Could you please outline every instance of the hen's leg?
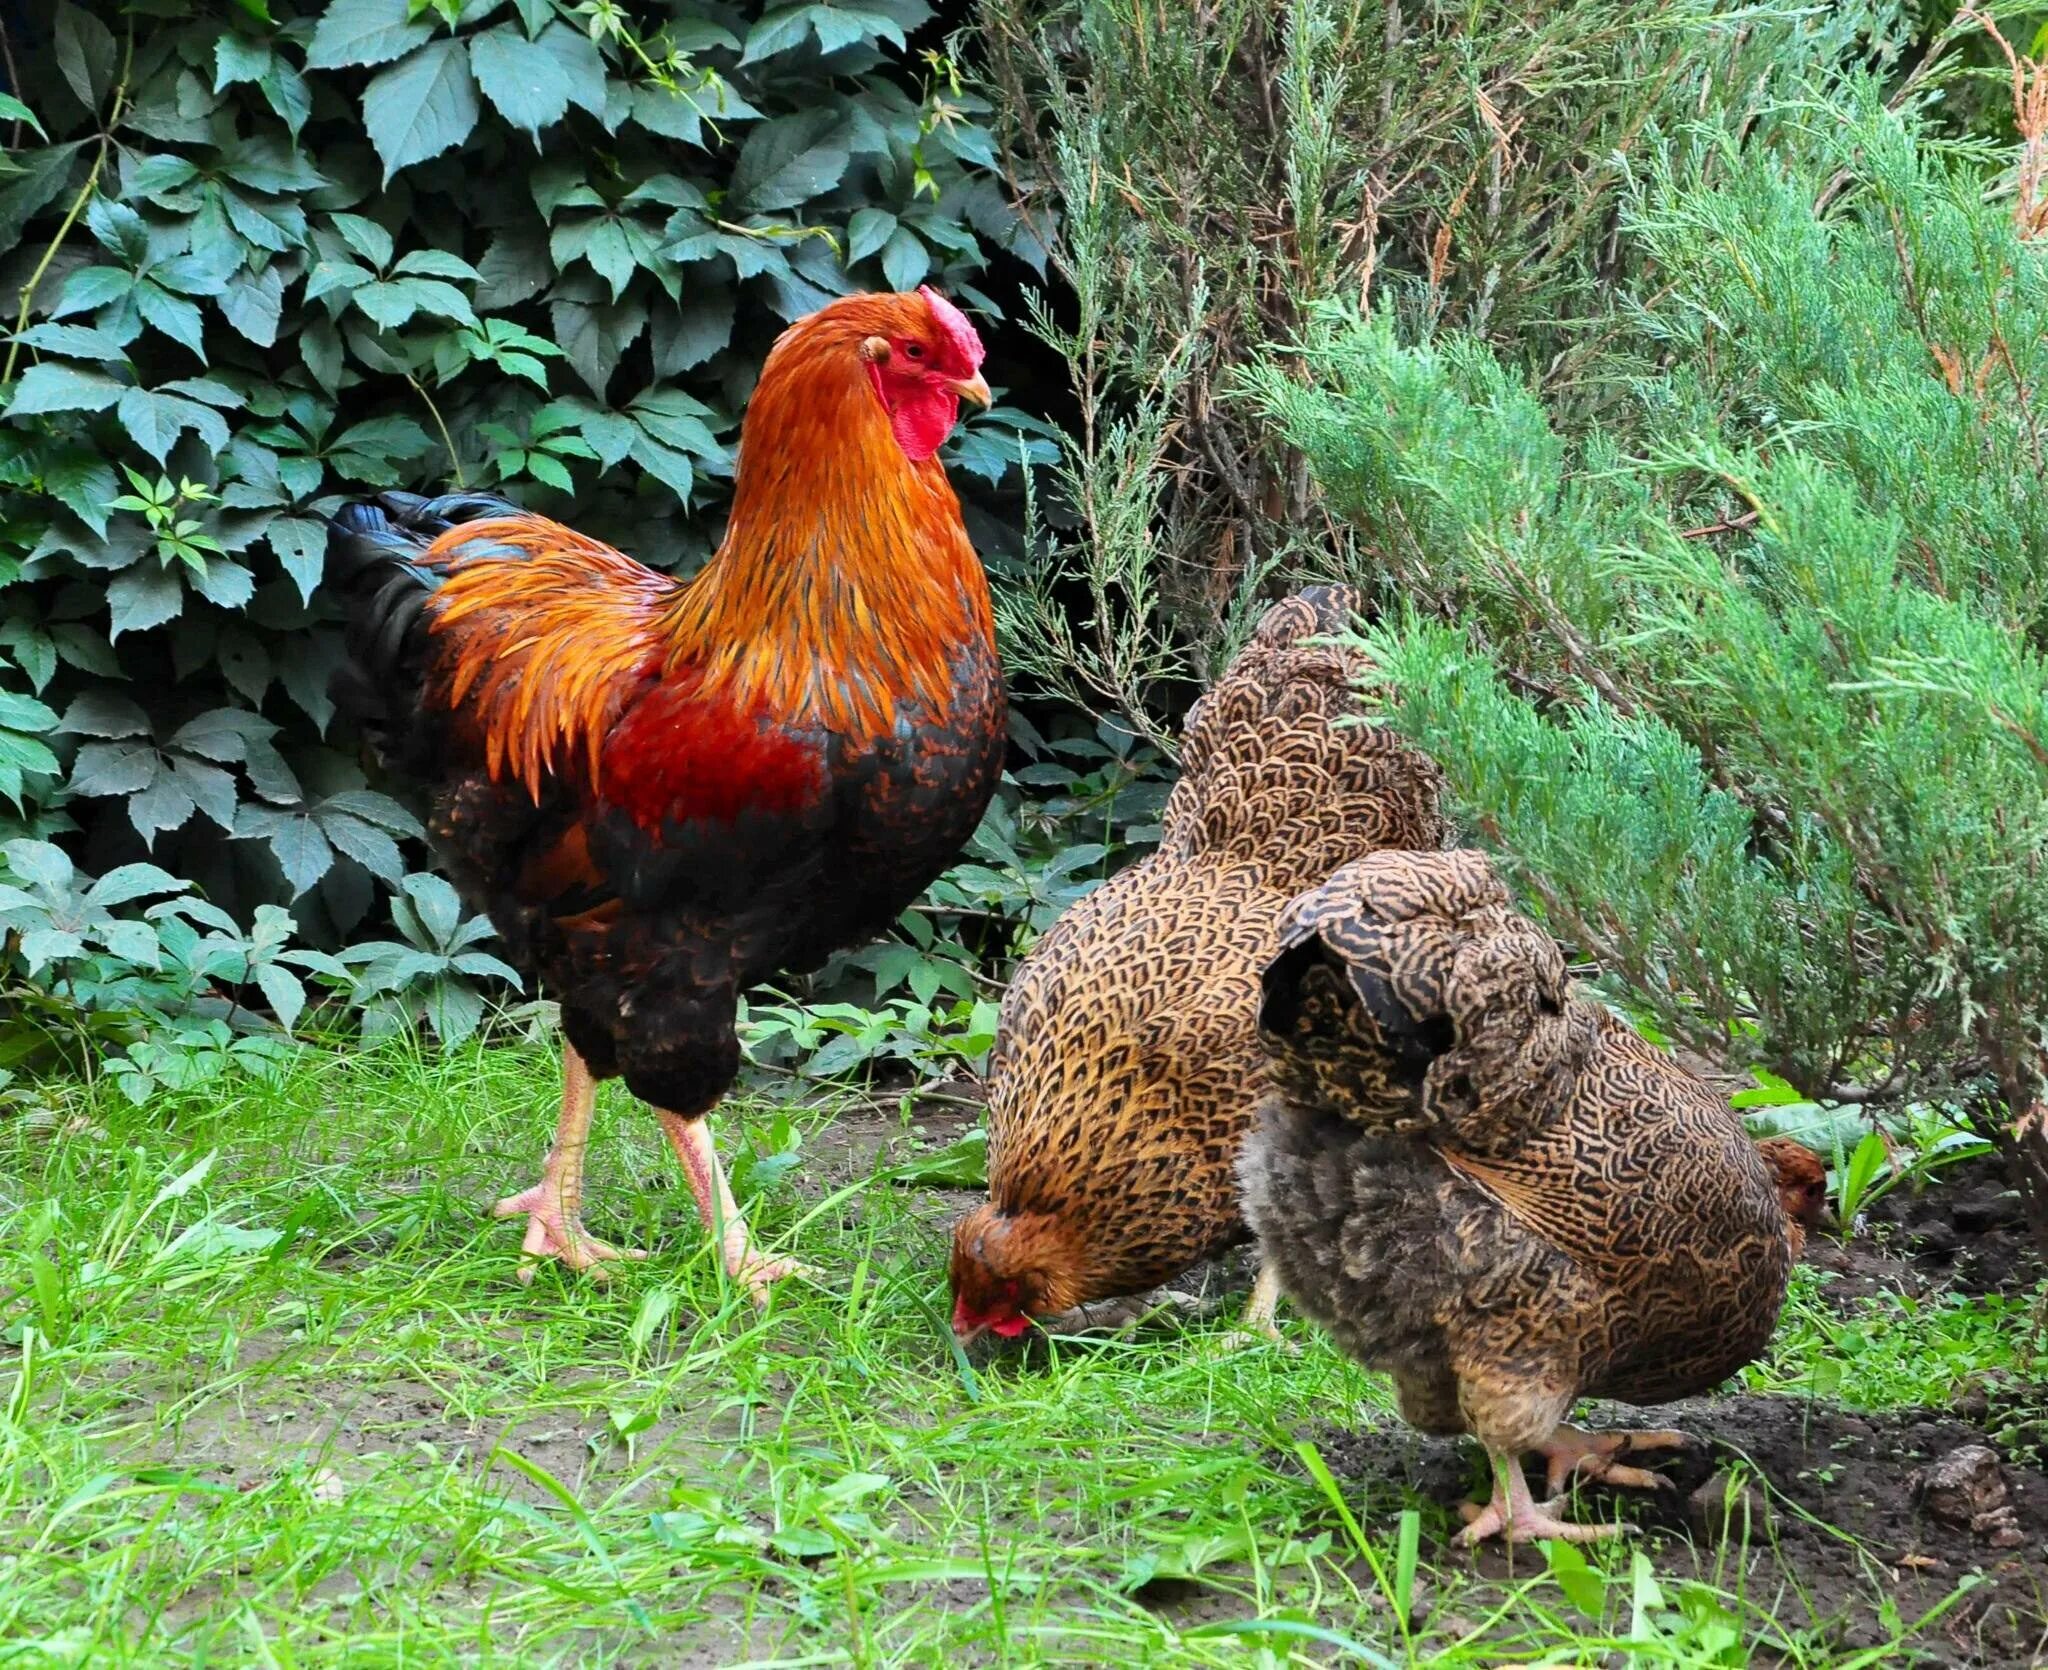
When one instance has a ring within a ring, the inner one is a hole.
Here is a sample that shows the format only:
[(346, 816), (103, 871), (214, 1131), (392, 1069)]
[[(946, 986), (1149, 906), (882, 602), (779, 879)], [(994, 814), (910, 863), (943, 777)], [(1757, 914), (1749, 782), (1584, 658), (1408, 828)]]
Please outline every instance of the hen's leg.
[(1547, 1462), (1547, 1490), (1555, 1497), (1573, 1476), (1618, 1486), (1656, 1490), (1673, 1488), (1671, 1481), (1659, 1473), (1623, 1464), (1621, 1458), (1645, 1450), (1681, 1450), (1691, 1447), (1692, 1441), (1685, 1433), (1667, 1430), (1590, 1432), (1562, 1423), (1548, 1441), (1535, 1447)]
[(704, 1117), (688, 1118), (670, 1111), (657, 1109), (663, 1130), (687, 1177), (704, 1224), (719, 1241), (726, 1270), (733, 1279), (745, 1283), (756, 1302), (763, 1305), (775, 1280), (808, 1273), (794, 1261), (765, 1259), (755, 1247), (737, 1203), (733, 1199)]
[(599, 1279), (606, 1279), (605, 1261), (620, 1258), (645, 1259), (643, 1250), (615, 1248), (589, 1235), (581, 1222), (582, 1174), (595, 1098), (595, 1083), (582, 1057), (565, 1039), (563, 1049), (563, 1094), (556, 1136), (545, 1161), (540, 1181), (521, 1193), (500, 1199), (492, 1210), (498, 1219), (525, 1213), (529, 1223), (521, 1248), (527, 1256), (517, 1272), (522, 1283), (531, 1283), (540, 1259), (555, 1258), (573, 1270), (586, 1270)]
[(1518, 1457), (1489, 1450), (1488, 1456), (1495, 1483), (1491, 1502), (1483, 1508), (1475, 1503), (1462, 1504), (1461, 1512), (1468, 1523), (1455, 1540), (1468, 1548), (1497, 1535), (1510, 1545), (1536, 1540), (1555, 1539), (1577, 1542), (1592, 1541), (1623, 1534), (1627, 1527), (1620, 1524), (1573, 1524), (1555, 1517), (1556, 1501), (1537, 1503), (1532, 1497)]
[(1262, 1259), (1254, 1286), (1238, 1325), (1224, 1336), (1224, 1343), (1235, 1349), (1266, 1343), (1277, 1345), (1289, 1355), (1299, 1355), (1299, 1347), (1281, 1336), (1274, 1319), (1281, 1292), (1277, 1267)]

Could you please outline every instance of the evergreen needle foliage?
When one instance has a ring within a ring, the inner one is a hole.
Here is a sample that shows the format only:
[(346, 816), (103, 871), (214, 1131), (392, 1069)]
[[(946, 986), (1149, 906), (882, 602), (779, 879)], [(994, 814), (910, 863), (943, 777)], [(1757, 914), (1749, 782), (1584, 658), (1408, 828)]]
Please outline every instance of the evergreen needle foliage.
[(1398, 725), (1442, 760), (1478, 831), (1513, 857), (1554, 923), (1639, 994), (1665, 1030), (1773, 1069), (1811, 1094), (1858, 1102), (1955, 1097), (2025, 1160), (2039, 1222), (2048, 1228), (2048, 871), (2048, 714), (2042, 653), (2048, 578), (2048, 475), (2040, 430), (2048, 387), (2048, 284), (2024, 155), (2015, 195), (2005, 154), (1935, 142), (1919, 121), (1860, 84), (1802, 98), (1762, 135), (1715, 122), (1670, 148), (1632, 184), (1622, 231), (1634, 275), (1599, 373), (1602, 416), (1574, 424), (1573, 403), (1509, 370), (1471, 333), (1406, 333), (1387, 318), (1332, 310), (1253, 376), (1255, 410), (1279, 423), (1401, 602), (1370, 634)]
[(1327, 569), (1327, 522), (1299, 452), (1227, 391), (1234, 369), (1266, 340), (1292, 336), (1315, 306), (1340, 295), (1360, 304), (1392, 295), (1417, 326), (1467, 329), (1538, 370), (1546, 386), (1572, 383), (1598, 348), (1609, 289), (1628, 264), (1615, 219), (1631, 169), (1653, 153), (1655, 134), (1719, 111), (1737, 131), (1782, 102), (1812, 69), (1854, 56), (1890, 65), (1904, 36), (1899, 6), (1880, 0), (1823, 6), (1707, 0), (1603, 0), (1540, 6), (1419, 0), (1229, 0), (1196, 6), (1136, 0), (981, 0), (985, 49), (1027, 222), (1042, 235), (1075, 306), (1044, 333), (1067, 357), (1084, 422), (1068, 446), (1066, 494), (1081, 510), (1078, 536), (1055, 539), (1046, 585), (1087, 608), (1019, 610), (1012, 633), (1016, 664), (1076, 698), (1140, 723), (1185, 696), (1177, 680), (1217, 667), (1255, 612), (1259, 586), (1276, 568)]

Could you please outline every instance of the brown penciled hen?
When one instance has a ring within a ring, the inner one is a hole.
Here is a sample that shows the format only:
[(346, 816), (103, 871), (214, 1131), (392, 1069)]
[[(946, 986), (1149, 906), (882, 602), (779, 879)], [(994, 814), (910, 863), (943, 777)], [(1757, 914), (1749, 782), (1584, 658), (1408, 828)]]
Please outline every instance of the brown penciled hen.
[(1462, 1540), (1603, 1537), (1621, 1526), (1568, 1524), (1530, 1495), (1520, 1457), (1543, 1455), (1553, 1497), (1573, 1475), (1650, 1488), (1667, 1482), (1622, 1460), (1631, 1453), (1684, 1445), (1677, 1432), (1587, 1434), (1564, 1422), (1581, 1396), (1652, 1405), (1709, 1390), (1762, 1352), (1775, 1325), (1804, 1225), (1819, 1209), (1813, 1156), (1790, 1142), (1759, 1150), (1724, 1100), (1601, 1006), (1574, 993), (1556, 943), (1517, 911), (1483, 853), (1380, 853), (1347, 865), (1288, 907), (1278, 954), (1265, 971), (1260, 1026), (1274, 1085), (1240, 1160), (1246, 1214), (1284, 1291), (1359, 1361), (1392, 1374), (1402, 1417), (1428, 1434), (1474, 1433), (1487, 1449), (1495, 1483), (1489, 1506), (1469, 1505)]
[[(989, 1073), (989, 1199), (957, 1225), (950, 1268), (957, 1333), (1016, 1336), (1037, 1319), (1093, 1301), (1138, 1294), (1249, 1238), (1238, 1208), (1235, 1160), (1258, 1101), (1258, 974), (1276, 947), (1280, 914), (1290, 898), (1346, 861), (1385, 846), (1441, 845), (1437, 768), (1389, 732), (1356, 722), (1359, 653), (1329, 639), (1349, 627), (1357, 598), (1344, 588), (1312, 587), (1271, 607), (1240, 654), (1188, 715), (1180, 778), (1167, 802), (1160, 848), (1072, 906), (1026, 958), (1005, 1000)], [(1264, 1277), (1248, 1323), (1270, 1333), (1271, 1285)]]

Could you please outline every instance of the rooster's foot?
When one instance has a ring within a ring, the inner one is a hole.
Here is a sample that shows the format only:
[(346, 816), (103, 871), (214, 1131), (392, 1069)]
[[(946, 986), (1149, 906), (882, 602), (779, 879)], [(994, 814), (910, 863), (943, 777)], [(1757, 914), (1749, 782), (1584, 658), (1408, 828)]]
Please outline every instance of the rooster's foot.
[(1537, 1449), (1546, 1461), (1548, 1493), (1556, 1497), (1573, 1477), (1620, 1487), (1661, 1490), (1674, 1488), (1668, 1478), (1649, 1470), (1622, 1464), (1623, 1457), (1646, 1451), (1690, 1449), (1694, 1441), (1684, 1433), (1668, 1430), (1587, 1432), (1567, 1424), (1559, 1426), (1549, 1441)]
[(757, 1305), (765, 1306), (775, 1283), (786, 1279), (811, 1277), (812, 1271), (795, 1260), (764, 1257), (748, 1241), (736, 1250), (728, 1248), (725, 1257), (727, 1272), (731, 1279), (744, 1285)]
[(521, 1246), (524, 1257), (517, 1273), (521, 1283), (531, 1283), (541, 1261), (553, 1259), (573, 1271), (587, 1272), (595, 1279), (608, 1280), (607, 1262), (620, 1259), (641, 1260), (648, 1255), (640, 1249), (619, 1249), (589, 1234), (577, 1213), (563, 1209), (559, 1188), (546, 1178), (529, 1189), (496, 1202), (491, 1215), (501, 1219), (525, 1214), (529, 1223)]

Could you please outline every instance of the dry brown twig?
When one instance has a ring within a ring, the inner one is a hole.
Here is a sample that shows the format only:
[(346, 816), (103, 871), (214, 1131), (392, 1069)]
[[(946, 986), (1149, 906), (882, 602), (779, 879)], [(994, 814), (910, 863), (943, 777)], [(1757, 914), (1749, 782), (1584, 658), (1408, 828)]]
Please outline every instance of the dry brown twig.
[(1958, 21), (1966, 19), (1979, 25), (1999, 47), (2010, 67), (2015, 124), (2023, 144), (2015, 184), (2014, 221), (2022, 237), (2033, 238), (2048, 230), (2048, 171), (2048, 64), (2016, 52), (1988, 13), (1966, 7), (1957, 13)]

